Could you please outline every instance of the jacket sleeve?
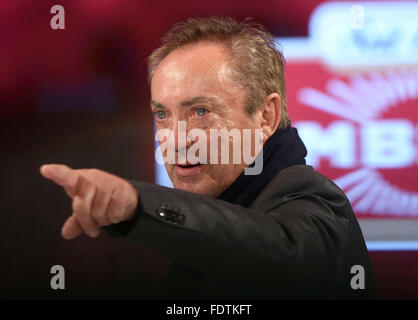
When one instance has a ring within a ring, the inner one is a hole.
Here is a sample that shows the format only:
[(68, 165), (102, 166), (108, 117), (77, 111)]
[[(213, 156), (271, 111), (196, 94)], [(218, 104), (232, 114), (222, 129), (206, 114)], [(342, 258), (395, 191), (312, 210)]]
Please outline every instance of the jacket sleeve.
[(230, 279), (254, 277), (270, 281), (277, 279), (293, 279), (321, 286), (331, 285), (338, 270), (341, 266), (341, 254), (346, 241), (349, 220), (346, 214), (347, 201), (338, 197), (330, 202), (310, 193), (298, 193), (282, 198), (281, 203), (274, 202), (262, 212), (208, 197), (184, 191), (171, 189), (143, 182), (132, 182), (139, 194), (139, 206), (135, 220), (106, 227), (106, 231), (114, 236), (126, 238), (152, 248), (161, 254), (196, 271), (206, 274), (213, 274)]

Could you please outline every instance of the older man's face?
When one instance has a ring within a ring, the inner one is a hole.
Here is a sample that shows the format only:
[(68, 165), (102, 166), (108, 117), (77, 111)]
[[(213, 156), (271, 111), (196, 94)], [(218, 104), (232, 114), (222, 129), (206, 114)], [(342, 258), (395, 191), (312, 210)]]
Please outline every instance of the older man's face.
[[(184, 121), (188, 132), (195, 128), (203, 129), (207, 134), (209, 147), (207, 152), (210, 153), (209, 129), (255, 129), (260, 127), (259, 117), (249, 117), (245, 110), (245, 91), (236, 84), (231, 78), (231, 71), (227, 61), (229, 52), (222, 44), (214, 43), (199, 43), (178, 49), (169, 54), (160, 64), (155, 71), (151, 85), (152, 107), (154, 114), (157, 129), (169, 129), (175, 132), (176, 146), (178, 146), (178, 138), (177, 134), (179, 121)], [(175, 188), (215, 197), (224, 191), (244, 171), (245, 163), (234, 164), (229, 160), (230, 164), (201, 164), (193, 166), (188, 166), (176, 164), (165, 164), (168, 174)], [(185, 148), (189, 148), (194, 143), (189, 141)], [(232, 142), (229, 147), (232, 157)]]

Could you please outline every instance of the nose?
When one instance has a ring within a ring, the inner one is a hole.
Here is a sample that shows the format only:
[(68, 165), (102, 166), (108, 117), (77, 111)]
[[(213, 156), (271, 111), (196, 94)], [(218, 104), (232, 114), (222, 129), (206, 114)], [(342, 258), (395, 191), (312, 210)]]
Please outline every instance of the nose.
[(188, 137), (188, 133), (190, 129), (187, 126), (187, 124), (185, 120), (175, 120), (171, 129), (174, 135), (174, 141), (175, 151), (178, 152), (182, 152), (183, 150), (187, 150), (193, 143), (194, 141)]

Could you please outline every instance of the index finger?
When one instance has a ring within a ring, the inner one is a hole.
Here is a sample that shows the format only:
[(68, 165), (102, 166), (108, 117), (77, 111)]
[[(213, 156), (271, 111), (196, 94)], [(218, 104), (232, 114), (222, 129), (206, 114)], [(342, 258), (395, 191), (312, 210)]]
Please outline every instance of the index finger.
[(46, 178), (51, 180), (57, 184), (65, 188), (68, 192), (72, 198), (76, 193), (79, 180), (79, 173), (75, 170), (65, 165), (53, 164), (48, 165), (43, 165), (40, 169), (41, 174)]

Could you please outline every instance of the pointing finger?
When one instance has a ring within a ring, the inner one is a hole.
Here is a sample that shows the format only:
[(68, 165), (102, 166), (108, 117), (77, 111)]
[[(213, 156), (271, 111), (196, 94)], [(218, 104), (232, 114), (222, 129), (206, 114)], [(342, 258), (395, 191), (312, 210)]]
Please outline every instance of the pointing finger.
[(70, 197), (74, 197), (77, 193), (77, 190), (79, 182), (79, 173), (76, 171), (65, 165), (53, 164), (43, 165), (40, 169), (41, 174), (46, 178), (51, 180), (57, 184), (65, 188)]

